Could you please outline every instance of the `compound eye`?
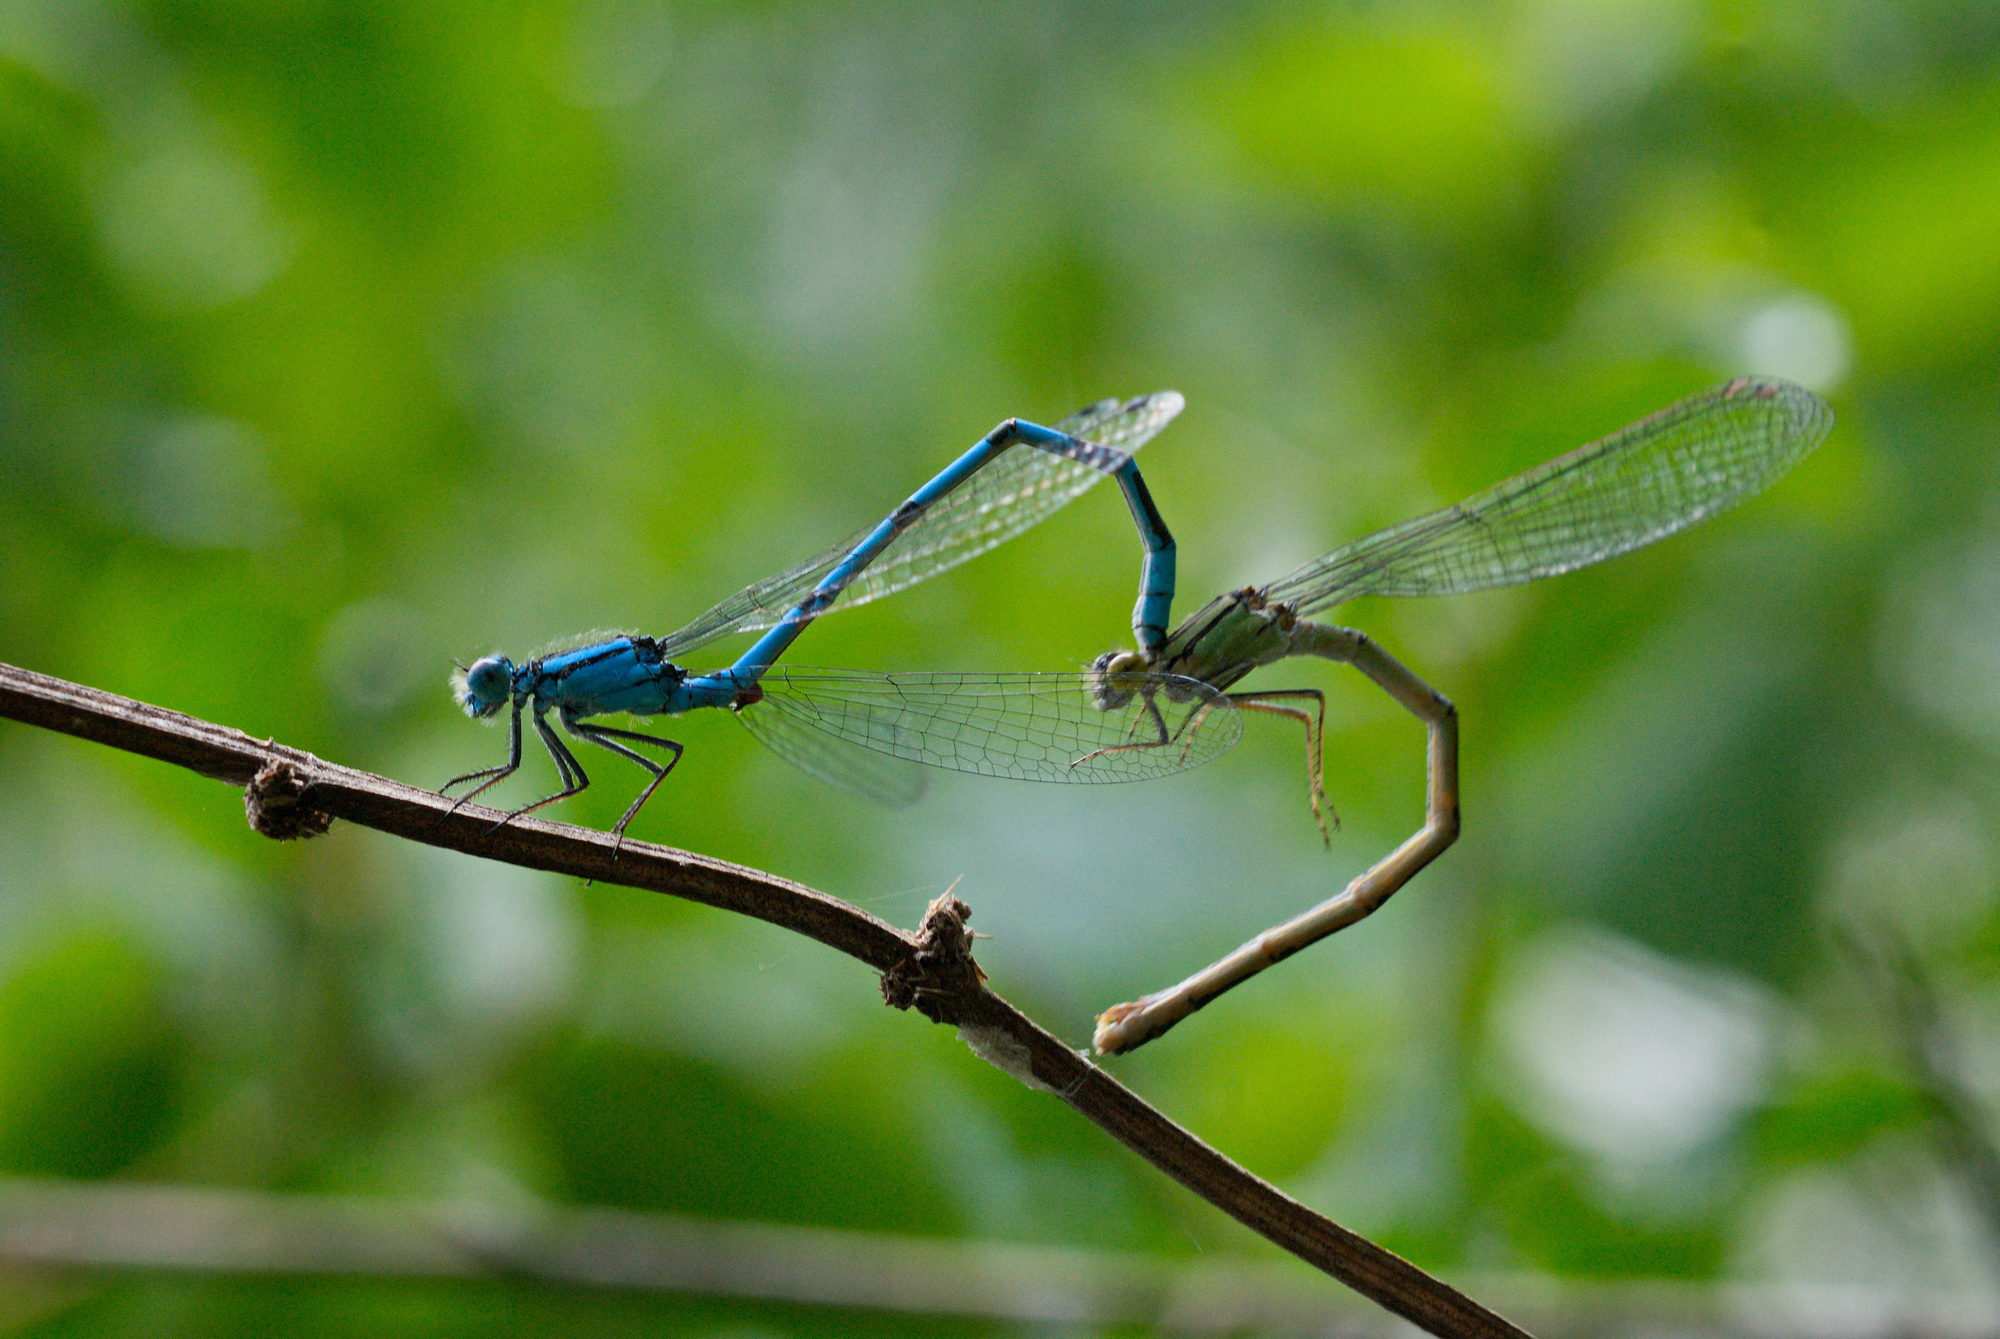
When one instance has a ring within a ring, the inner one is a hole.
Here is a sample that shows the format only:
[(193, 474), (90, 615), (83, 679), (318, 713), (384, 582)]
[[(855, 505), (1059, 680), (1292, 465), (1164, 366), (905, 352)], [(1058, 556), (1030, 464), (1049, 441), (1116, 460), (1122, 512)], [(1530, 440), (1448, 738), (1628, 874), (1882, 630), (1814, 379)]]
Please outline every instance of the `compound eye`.
[(1109, 651), (1094, 659), (1085, 672), (1085, 687), (1093, 705), (1101, 711), (1115, 710), (1129, 703), (1147, 678), (1143, 656), (1131, 651)]
[(507, 702), (511, 693), (513, 666), (504, 656), (488, 656), (477, 661), (464, 672), (461, 704), (468, 714), (475, 716), (491, 715)]

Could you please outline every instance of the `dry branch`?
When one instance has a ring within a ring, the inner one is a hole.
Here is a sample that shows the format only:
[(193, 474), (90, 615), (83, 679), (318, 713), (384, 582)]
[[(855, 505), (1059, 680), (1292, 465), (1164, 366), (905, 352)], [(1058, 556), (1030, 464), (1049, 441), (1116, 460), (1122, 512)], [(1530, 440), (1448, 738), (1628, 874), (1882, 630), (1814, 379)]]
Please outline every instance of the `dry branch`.
[(845, 952), (882, 972), (885, 999), (957, 1028), (975, 1050), (1025, 1082), (1052, 1092), (1170, 1177), (1254, 1231), (1431, 1334), (1453, 1337), (1525, 1336), (1525, 1332), (1396, 1255), (1305, 1207), (1206, 1145), (989, 990), (970, 955), (965, 906), (947, 895), (936, 902), (914, 936), (831, 896), (760, 871), (649, 843), (627, 841), (619, 851), (608, 834), (526, 817), (495, 830), (496, 812), (469, 804), (457, 810), (437, 795), (172, 711), (10, 666), (0, 665), (0, 715), (171, 763), (246, 789), (246, 811), (257, 830), (280, 839), (314, 835), (338, 818), (411, 840), (521, 866), (664, 893), (765, 920)]

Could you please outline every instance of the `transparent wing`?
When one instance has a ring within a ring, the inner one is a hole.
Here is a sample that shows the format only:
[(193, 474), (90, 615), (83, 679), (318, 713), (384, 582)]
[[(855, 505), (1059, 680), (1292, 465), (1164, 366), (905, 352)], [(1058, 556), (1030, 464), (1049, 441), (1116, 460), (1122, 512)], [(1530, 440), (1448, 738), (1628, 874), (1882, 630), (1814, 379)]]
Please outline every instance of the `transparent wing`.
[(1731, 506), (1770, 485), (1812, 451), (1832, 428), (1833, 412), (1822, 400), (1800, 387), (1774, 379), (1739, 378), (1670, 406), (1599, 441), (1556, 458), (1445, 509), (1376, 532), (1313, 561), (1264, 588), (1266, 597), (1310, 613), (1365, 595), (1411, 596), (1456, 593), (1533, 580), (1582, 567), (1655, 541)]
[[(967, 561), (1037, 524), (1105, 478), (1106, 474), (1088, 464), (1025, 446), (1011, 448), (925, 512), (841, 593), (833, 608), (847, 608), (887, 595)], [(734, 593), (662, 641), (670, 659), (721, 636), (772, 627), (874, 528), (873, 524), (836, 546)], [(1185, 402), (1177, 392), (1165, 391), (1123, 402), (1107, 398), (1052, 425), (1069, 436), (1130, 453), (1139, 449), (1179, 414)]]
[(1082, 670), (1047, 673), (871, 673), (838, 670), (778, 668), (762, 677), (763, 701), (743, 708), (738, 715), (753, 735), (799, 766), (838, 784), (848, 783), (817, 766), (828, 739), (912, 762), (980, 775), (1055, 782), (1125, 782), (1167, 775), (1208, 762), (1233, 746), (1242, 733), (1240, 713), (1224, 694), (1200, 681), (1173, 675), (1129, 676), (1132, 698), (1111, 710), (1097, 708)]
[(880, 751), (859, 746), (835, 734), (801, 725), (788, 714), (768, 712), (760, 704), (738, 714), (749, 731), (779, 756), (805, 772), (843, 790), (889, 808), (901, 808), (913, 804), (927, 788), (927, 773), (909, 757), (920, 750), (915, 741), (908, 741), (895, 751)]
[[(1013, 447), (927, 511), (888, 551), (863, 571), (841, 596), (840, 605), (855, 605), (898, 591), (979, 555), (1034, 526), (1108, 477), (1101, 469), (1038, 449)], [(1051, 426), (1067, 435), (1131, 455), (1180, 414), (1185, 402), (1179, 392), (1163, 391), (1122, 403), (1114, 399), (1101, 400)]]

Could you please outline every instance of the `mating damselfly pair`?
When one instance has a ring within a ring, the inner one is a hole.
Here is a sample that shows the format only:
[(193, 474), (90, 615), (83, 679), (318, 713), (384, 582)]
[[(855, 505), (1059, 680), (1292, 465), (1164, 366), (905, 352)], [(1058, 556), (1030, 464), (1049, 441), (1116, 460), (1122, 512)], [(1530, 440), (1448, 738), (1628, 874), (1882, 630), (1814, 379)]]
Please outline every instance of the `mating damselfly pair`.
[[(1456, 714), (1450, 702), (1360, 632), (1305, 618), (1357, 597), (1456, 594), (1552, 576), (1633, 550), (1725, 509), (1776, 481), (1831, 430), (1832, 411), (1812, 393), (1778, 379), (1738, 378), (1678, 403), (1451, 506), (1365, 536), (1264, 585), (1221, 594), (1169, 631), (1177, 549), (1131, 456), (1183, 409), (1176, 392), (1096, 403), (1050, 428), (1009, 418), (867, 532), (738, 591), (666, 638), (619, 634), (518, 664), (494, 654), (454, 676), (455, 695), (470, 716), (492, 718), (511, 707), (509, 760), (445, 783), (480, 782), (468, 800), (520, 768), (524, 712), (558, 767), (562, 790), (505, 816), (501, 823), (582, 791), (590, 779), (546, 718), (552, 710), (568, 732), (643, 766), (653, 777), (613, 827), (621, 835), (682, 754), (679, 742), (592, 722), (603, 714), (676, 715), (700, 707), (726, 707), (778, 754), (830, 782), (886, 803), (908, 803), (922, 787), (916, 764), (1013, 779), (1107, 782), (1163, 776), (1214, 759), (1240, 737), (1242, 710), (1289, 717), (1305, 729), (1310, 802), (1323, 834), (1321, 771), (1322, 695), (1315, 689), (1229, 691), (1254, 670), (1297, 655), (1352, 663), (1429, 727), (1426, 825), (1339, 894), (1170, 989), (1102, 1014), (1094, 1040), (1100, 1052), (1131, 1050), (1253, 973), (1370, 913), (1457, 837)], [(1106, 652), (1084, 669), (1044, 673), (880, 673), (776, 667), (779, 657), (820, 614), (877, 598), (954, 567), (1040, 522), (1108, 475), (1119, 483), (1141, 536), (1143, 556), (1134, 650)], [(675, 661), (725, 635), (764, 632), (729, 668), (694, 673)], [(659, 748), (664, 763), (636, 751)]]

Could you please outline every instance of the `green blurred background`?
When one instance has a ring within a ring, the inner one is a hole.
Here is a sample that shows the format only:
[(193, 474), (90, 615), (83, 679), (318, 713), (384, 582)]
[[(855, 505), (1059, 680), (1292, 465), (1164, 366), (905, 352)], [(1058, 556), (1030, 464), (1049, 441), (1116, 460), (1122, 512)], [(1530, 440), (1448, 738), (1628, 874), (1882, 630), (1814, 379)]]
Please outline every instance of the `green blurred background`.
[[(1922, 988), (1974, 1104), (2000, 1084), (2000, 784), (2000, 8), (1966, 3), (1536, 0), (1500, 5), (898, 5), (0, 1), (0, 656), (429, 787), (505, 752), (446, 698), (450, 662), (608, 626), (664, 633), (726, 593), (871, 521), (1007, 414), (1049, 421), (1094, 398), (1176, 387), (1190, 406), (1142, 460), (1181, 549), (1182, 612), (1745, 371), (1789, 376), (1829, 396), (1840, 425), (1794, 477), (1721, 522), (1583, 574), (1492, 594), (1343, 610), (1460, 705), (1465, 836), (1377, 917), (1236, 992), (1114, 1071), (1203, 1137), (1334, 1218), (1439, 1270), (1991, 1296), (1996, 1209), (1965, 1165), (1979, 1122), (1945, 1125), (1884, 994)], [(0, 1173), (394, 1197), (522, 1198), (933, 1237), (1096, 1246), (1206, 1262), (1276, 1253), (936, 1028), (882, 1008), (866, 968), (767, 927), (654, 896), (463, 859), (352, 828), (284, 847), (247, 830), (238, 793), (159, 764), (0, 724)], [(716, 712), (673, 724), (689, 753), (633, 834), (777, 871), (909, 926), (956, 879), (995, 987), (1079, 1045), (1097, 1009), (1159, 986), (1339, 887), (1421, 821), (1422, 729), (1358, 676), (1299, 664), (1252, 681), (1329, 691), (1328, 791), (1344, 822), (1327, 854), (1306, 811), (1296, 729), (1255, 718), (1233, 755), (1187, 776), (1139, 787), (1042, 787), (940, 775), (914, 810), (879, 812), (795, 772)], [(8, 1323), (34, 1333), (929, 1333), (920, 1319), (463, 1284), (271, 1283), (104, 1272), (49, 1292), (13, 1279)], [(1065, 668), (1126, 640), (1138, 550), (1116, 492), (1100, 488), (1035, 532), (936, 582), (813, 627), (791, 660), (863, 668)], [(561, 818), (606, 825), (640, 780), (609, 761)], [(502, 798), (545, 794), (553, 769), (535, 757)]]

